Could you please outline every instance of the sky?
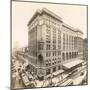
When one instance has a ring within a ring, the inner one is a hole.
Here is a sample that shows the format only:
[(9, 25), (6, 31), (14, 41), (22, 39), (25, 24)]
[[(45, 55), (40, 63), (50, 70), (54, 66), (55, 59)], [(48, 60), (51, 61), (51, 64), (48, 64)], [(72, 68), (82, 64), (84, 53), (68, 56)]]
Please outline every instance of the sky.
[(65, 23), (75, 28), (79, 28), (82, 32), (83, 30), (84, 35), (83, 36), (84, 38), (87, 37), (87, 8), (86, 6), (74, 5), (58, 4), (43, 3), (39, 3), (25, 2), (14, 2), (13, 0), (12, 5), (12, 47), (23, 47), (28, 45), (28, 27), (27, 25), (29, 21), (37, 9), (47, 8), (48, 9), (54, 13), (62, 18)]

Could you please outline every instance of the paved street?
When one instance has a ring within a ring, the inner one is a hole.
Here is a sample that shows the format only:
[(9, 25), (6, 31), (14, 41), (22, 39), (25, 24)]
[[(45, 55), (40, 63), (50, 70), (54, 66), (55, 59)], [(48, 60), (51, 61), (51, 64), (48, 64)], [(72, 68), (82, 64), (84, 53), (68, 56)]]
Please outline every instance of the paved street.
[[(86, 71), (87, 67), (88, 66), (84, 65), (82, 66), (77, 68), (77, 71), (73, 73), (70, 75), (68, 74), (71, 72), (67, 72), (66, 74), (65, 70), (61, 76), (61, 74), (51, 78), (52, 79), (47, 79), (40, 81), (37, 79), (34, 80), (34, 76), (33, 76), (28, 72), (24, 71), (25, 75), (26, 78), (27, 76), (27, 78), (29, 81), (29, 84), (31, 81), (33, 86), (31, 86), (31, 83), (29, 86), (25, 86), (23, 79), (22, 81), (22, 76), (20, 76), (18, 69), (22, 70), (21, 71), (25, 68), (24, 64), (19, 63), (19, 60), (16, 60), (16, 62), (14, 62), (14, 66), (16, 67), (14, 67), (16, 70), (15, 74), (14, 72), (13, 75), (15, 78), (13, 80), (15, 81), (12, 81), (14, 89), (15, 88), (21, 88), (25, 87), (23, 88), (37, 87), (41, 87), (56, 86), (62, 86), (64, 82), (65, 83), (66, 81), (66, 84), (68, 80), (72, 80), (74, 86), (75, 85), (79, 85), (86, 76), (87, 71), (86, 73), (87, 69)], [(24, 60), (23, 56), (20, 56), (20, 58), (22, 58)], [(32, 77), (32, 80), (30, 80), (28, 78), (29, 78)], [(84, 73), (82, 76), (81, 73), (84, 72)]]

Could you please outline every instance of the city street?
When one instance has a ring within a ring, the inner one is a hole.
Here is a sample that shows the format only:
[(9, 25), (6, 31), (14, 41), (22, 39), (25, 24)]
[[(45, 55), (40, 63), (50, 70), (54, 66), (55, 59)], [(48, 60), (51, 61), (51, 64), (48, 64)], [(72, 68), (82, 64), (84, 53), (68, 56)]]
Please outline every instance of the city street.
[[(78, 85), (82, 83), (82, 82), (86, 77), (87, 69), (86, 71), (87, 67), (88, 66), (84, 65), (82, 66), (77, 68), (77, 72), (75, 72), (69, 75), (69, 72), (65, 73), (67, 72), (63, 72), (63, 74), (62, 75), (58, 75), (49, 79), (45, 79), (41, 81), (37, 79), (34, 80), (33, 78), (35, 78), (31, 75), (29, 74), (31, 73), (29, 73), (25, 71), (24, 70), (25, 75), (25, 79), (26, 77), (25, 81), (24, 81), (22, 76), (19, 75), (18, 68), (23, 67), (25, 66), (21, 66), (24, 64), (20, 65), (22, 64), (19, 64), (18, 60), (16, 63), (13, 64), (17, 64), (18, 61), (18, 65), (17, 66), (19, 67), (13, 67), (16, 68), (16, 72), (14, 73), (14, 77), (16, 75), (15, 79), (13, 80), (15, 81), (12, 81), (14, 85), (13, 84), (13, 88), (28, 88), (32, 87), (30, 88), (38, 87), (42, 87), (57, 86), (64, 86), (69, 84), (67, 83), (73, 82), (73, 85)], [(24, 84), (28, 82), (29, 83), (27, 86)], [(33, 79), (29, 80), (30, 77), (31, 77)], [(33, 86), (31, 86), (31, 82), (30, 84), (31, 81)], [(26, 80), (27, 78), (28, 80)], [(21, 69), (22, 71), (22, 68)], [(51, 83), (53, 84), (50, 84)]]

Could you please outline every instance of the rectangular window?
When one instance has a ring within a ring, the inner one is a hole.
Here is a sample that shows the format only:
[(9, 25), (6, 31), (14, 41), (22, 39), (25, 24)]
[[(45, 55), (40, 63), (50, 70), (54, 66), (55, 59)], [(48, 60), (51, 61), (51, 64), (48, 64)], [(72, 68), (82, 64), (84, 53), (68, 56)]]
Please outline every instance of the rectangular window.
[(52, 52), (53, 54), (54, 57), (54, 52)]
[(60, 64), (58, 67), (58, 70), (60, 70)]
[(51, 66), (51, 63), (49, 63), (49, 66)]
[(48, 57), (48, 52), (46, 52), (46, 57)]
[(50, 44), (47, 44), (46, 46), (46, 50), (50, 50)]
[(48, 53), (49, 55), (48, 54), (49, 58), (51, 54), (49, 51)]
[(56, 51), (53, 51), (53, 56), (56, 56)]
[(48, 38), (48, 40), (46, 40), (46, 43), (50, 43), (51, 42)]
[(53, 45), (53, 50), (56, 50), (56, 45)]
[(62, 43), (61, 42), (61, 40), (58, 40), (58, 44)]
[(58, 45), (58, 49), (60, 50), (61, 49), (61, 45)]
[(53, 67), (53, 72), (57, 71), (56, 70), (56, 67)]
[(56, 39), (53, 39), (53, 43), (56, 44)]
[(38, 48), (39, 50), (43, 50), (43, 44), (42, 43), (38, 43)]
[(46, 75), (50, 74), (50, 69), (47, 69), (46, 71)]
[(46, 57), (50, 57), (51, 56), (51, 52), (46, 52)]
[(58, 55), (61, 55), (61, 51), (58, 51)]
[(55, 57), (56, 55), (56, 50), (55, 52)]
[(46, 64), (46, 67), (48, 67), (48, 64)]
[(63, 34), (63, 50), (65, 50), (65, 34)]
[(50, 50), (50, 45), (48, 45), (48, 49)]
[(48, 50), (48, 45), (46, 45), (46, 50)]

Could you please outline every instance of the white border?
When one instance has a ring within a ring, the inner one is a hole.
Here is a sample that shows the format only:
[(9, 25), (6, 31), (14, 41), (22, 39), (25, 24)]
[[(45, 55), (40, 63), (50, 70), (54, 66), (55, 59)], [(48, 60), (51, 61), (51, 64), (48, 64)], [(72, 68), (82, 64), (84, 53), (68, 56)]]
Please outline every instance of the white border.
[[(0, 90), (8, 90), (10, 87), (10, 0), (0, 0)], [(88, 9), (90, 9), (89, 5), (90, 1), (90, 0), (47, 0), (47, 2), (52, 2), (65, 3), (80, 4), (84, 4), (88, 5)], [(58, 87), (57, 86), (57, 90), (61, 89), (62, 90), (67, 90), (65, 89), (71, 90), (69, 89), (78, 90), (88, 90), (90, 88), (90, 77), (88, 79), (89, 82), (88, 83), (89, 85), (85, 86), (78, 86), (62, 87)], [(56, 88), (56, 87), (52, 88), (41, 88), (41, 90), (47, 90), (45, 89), (49, 90), (50, 89), (55, 90)], [(88, 69), (90, 68), (90, 64), (89, 57), (90, 59), (89, 55), (89, 52), (88, 53), (88, 67), (89, 65)], [(90, 37), (89, 35), (90, 31), (90, 26), (88, 29), (88, 40)], [(31, 0), (32, 1), (39, 1), (44, 2), (42, 1), (46, 2), (46, 0)], [(90, 41), (87, 45), (90, 46)], [(88, 16), (90, 16), (90, 12), (87, 13), (89, 13)], [(90, 76), (90, 71), (89, 73), (88, 71), (89, 75), (87, 76)], [(88, 47), (88, 49), (89, 51), (89, 48), (90, 47)], [(31, 1), (29, 0), (27, 0), (29, 1)], [(39, 90), (38, 88), (37, 90)], [(89, 17), (88, 18), (89, 20)], [(89, 27), (89, 24), (88, 25)]]

